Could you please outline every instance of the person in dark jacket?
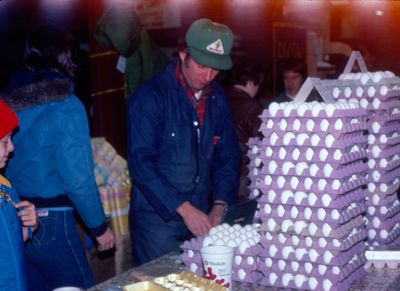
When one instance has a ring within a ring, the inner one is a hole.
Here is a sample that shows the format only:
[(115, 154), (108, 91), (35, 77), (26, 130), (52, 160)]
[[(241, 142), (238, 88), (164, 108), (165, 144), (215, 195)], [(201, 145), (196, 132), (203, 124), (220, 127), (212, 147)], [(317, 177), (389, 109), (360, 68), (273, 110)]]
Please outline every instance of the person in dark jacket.
[[(20, 201), (15, 189), (11, 187), (10, 182), (0, 174), (0, 249), (0, 290), (8, 291), (9, 290), (24, 291), (27, 289), (24, 251), (23, 242), (32, 237), (32, 233), (36, 230), (38, 223), (37, 213), (34, 205), (27, 201)], [(4, 168), (10, 155), (13, 150), (13, 144), (11, 138), (13, 131), (18, 125), (18, 119), (14, 112), (2, 101), (0, 101), (0, 170)]]
[(239, 201), (246, 201), (248, 196), (248, 191), (247, 187), (250, 181), (248, 177), (248, 169), (249, 159), (247, 156), (248, 147), (246, 144), (251, 136), (252, 137), (257, 136), (261, 121), (260, 116), (264, 108), (259, 102), (254, 99), (258, 92), (264, 77), (262, 69), (259, 65), (246, 59), (242, 59), (241, 61), (235, 64), (232, 73), (232, 84), (227, 93), (233, 114), (234, 122), (239, 141), (241, 152), (240, 181), (239, 186)]
[(81, 241), (77, 231), (74, 210), (76, 210), (83, 222), (97, 242), (99, 251), (110, 249), (114, 246), (114, 235), (107, 225), (94, 174), (94, 169), (87, 118), (82, 104), (74, 94), (74, 85), (73, 78), (75, 66), (71, 58), (71, 37), (65, 30), (53, 26), (41, 26), (33, 31), (28, 40), (24, 69), (16, 73), (1, 98), (16, 112), (20, 122), (19, 130), (13, 137), (15, 155), (10, 159), (4, 174), (18, 190), (20, 196), (36, 205), (38, 212), (40, 225), (31, 242), (27, 243), (25, 247), (29, 290), (50, 290), (64, 286), (73, 286), (87, 289), (94, 284), (92, 273)]
[(223, 88), (213, 80), (220, 70), (229, 70), (232, 65), (230, 51), (233, 44), (233, 34), (227, 26), (205, 19), (199, 19), (192, 23), (186, 34), (186, 45), (179, 49), (179, 60), (168, 65), (164, 71), (142, 84), (128, 102), (127, 114), (128, 125), (128, 163), (133, 182), (130, 212), (130, 223), (133, 252), (133, 265), (139, 265), (172, 251), (178, 251), (181, 243), (192, 236), (199, 236), (207, 233), (211, 227), (220, 223), (225, 206), (236, 202), (240, 155), (240, 151), (229, 104)]

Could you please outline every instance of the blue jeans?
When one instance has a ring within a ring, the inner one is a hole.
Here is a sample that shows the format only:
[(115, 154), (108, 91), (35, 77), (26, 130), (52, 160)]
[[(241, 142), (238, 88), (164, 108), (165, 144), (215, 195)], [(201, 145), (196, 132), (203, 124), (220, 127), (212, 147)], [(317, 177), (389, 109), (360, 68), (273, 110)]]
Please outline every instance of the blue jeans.
[(93, 286), (94, 282), (90, 267), (81, 241), (75, 225), (74, 213), (72, 208), (54, 208), (49, 209), (38, 209), (39, 213), (39, 226), (31, 241), (26, 244), (25, 250), (27, 265), (28, 289), (34, 291), (50, 290), (64, 286), (73, 286), (83, 288), (88, 288)]

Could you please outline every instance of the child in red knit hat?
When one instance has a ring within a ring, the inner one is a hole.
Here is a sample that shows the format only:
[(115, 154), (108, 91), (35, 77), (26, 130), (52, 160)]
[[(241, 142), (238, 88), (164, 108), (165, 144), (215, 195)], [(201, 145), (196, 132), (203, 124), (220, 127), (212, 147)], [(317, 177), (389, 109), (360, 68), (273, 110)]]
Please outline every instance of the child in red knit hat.
[[(33, 231), (37, 228), (38, 221), (35, 206), (31, 203), (27, 201), (20, 201), (16, 193), (15, 189), (11, 188), (9, 181), (0, 174), (0, 217), (3, 217), (0, 221), (0, 231), (1, 235), (0, 246), (0, 289), (9, 290), (26, 290), (25, 265), (23, 242), (29, 238)], [(4, 102), (0, 100), (0, 169), (4, 168), (8, 159), (9, 155), (13, 150), (13, 145), (11, 140), (12, 132), (18, 125), (18, 120), (15, 114)]]

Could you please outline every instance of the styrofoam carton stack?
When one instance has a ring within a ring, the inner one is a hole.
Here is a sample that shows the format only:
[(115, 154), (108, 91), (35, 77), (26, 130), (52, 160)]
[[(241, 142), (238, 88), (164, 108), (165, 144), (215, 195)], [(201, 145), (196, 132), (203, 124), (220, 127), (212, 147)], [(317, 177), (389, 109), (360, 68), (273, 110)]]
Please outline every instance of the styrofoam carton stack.
[(360, 105), (368, 111), (368, 163), (367, 212), (368, 244), (371, 248), (390, 244), (400, 237), (400, 202), (397, 195), (400, 183), (400, 79), (391, 72), (387, 71), (376, 71), (378, 72), (345, 73), (340, 76), (341, 82), (331, 83), (332, 94), (336, 99), (357, 101)]
[(363, 265), (365, 261), (364, 253), (365, 249), (364, 241), (367, 235), (363, 214), (366, 210), (365, 193), (362, 187), (366, 182), (367, 165), (364, 161), (366, 156), (367, 138), (365, 134), (367, 127), (366, 111), (357, 104), (349, 102), (323, 103), (316, 102), (304, 103), (286, 102), (288, 103), (272, 103), (262, 116), (263, 122), (261, 128), (264, 138), (261, 143), (261, 158), (263, 166), (260, 172), (261, 181), (259, 187), (262, 194), (259, 199), (262, 236), (257, 250), (260, 257), (259, 268), (264, 275), (261, 284), (274, 287), (319, 290), (344, 290), (355, 280), (364, 274)]

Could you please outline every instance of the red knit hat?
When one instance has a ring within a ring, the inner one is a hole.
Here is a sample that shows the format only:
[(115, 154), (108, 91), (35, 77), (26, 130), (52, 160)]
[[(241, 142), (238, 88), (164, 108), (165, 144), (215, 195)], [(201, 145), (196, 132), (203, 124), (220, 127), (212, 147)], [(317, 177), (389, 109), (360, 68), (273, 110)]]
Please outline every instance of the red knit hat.
[(0, 101), (0, 139), (2, 139), (16, 127), (18, 126), (18, 119), (15, 113), (1, 100)]

